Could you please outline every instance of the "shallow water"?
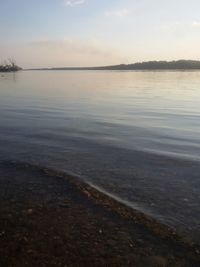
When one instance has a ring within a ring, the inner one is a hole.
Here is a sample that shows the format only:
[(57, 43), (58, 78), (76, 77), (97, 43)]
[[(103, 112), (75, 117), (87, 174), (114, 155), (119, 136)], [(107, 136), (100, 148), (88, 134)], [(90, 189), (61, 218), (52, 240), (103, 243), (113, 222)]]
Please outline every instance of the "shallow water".
[(28, 162), (62, 170), (79, 176), (128, 202), (132, 205), (183, 231), (188, 231), (200, 239), (199, 231), (200, 227), (200, 127), (200, 72), (196, 71), (188, 72), (165, 72), (87, 71), (25, 71), (14, 74), (0, 74), (0, 159)]

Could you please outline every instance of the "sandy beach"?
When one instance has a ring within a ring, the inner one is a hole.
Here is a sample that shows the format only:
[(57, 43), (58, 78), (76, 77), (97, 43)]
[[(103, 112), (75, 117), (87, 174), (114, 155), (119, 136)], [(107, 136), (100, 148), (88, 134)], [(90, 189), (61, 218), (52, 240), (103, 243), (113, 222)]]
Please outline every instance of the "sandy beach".
[(0, 167), (0, 266), (6, 267), (41, 266), (174, 266), (200, 266), (200, 254), (198, 246), (177, 235), (174, 230), (139, 212), (131, 209), (107, 196), (76, 178), (57, 172), (44, 169), (38, 166), (12, 162), (1, 162)]

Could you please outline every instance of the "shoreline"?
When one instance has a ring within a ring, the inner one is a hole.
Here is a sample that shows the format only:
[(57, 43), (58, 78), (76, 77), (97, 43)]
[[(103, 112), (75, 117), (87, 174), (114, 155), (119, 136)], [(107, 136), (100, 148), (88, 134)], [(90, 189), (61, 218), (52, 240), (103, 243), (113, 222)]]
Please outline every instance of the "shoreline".
[[(183, 237), (179, 236), (174, 229), (162, 224), (149, 216), (137, 210), (130, 208), (100, 191), (76, 177), (60, 172), (25, 163), (7, 162), (0, 162), (0, 198), (1, 202), (0, 211), (3, 218), (3, 225), (1, 224), (0, 255), (3, 261), (1, 266), (25, 266), (19, 260), (17, 254), (10, 258), (5, 256), (10, 254), (13, 246), (18, 245), (19, 238), (24, 237), (24, 230), (26, 234), (20, 249), (21, 256), (25, 258), (29, 265), (27, 266), (47, 266), (42, 264), (46, 260), (51, 266), (64, 266), (64, 262), (70, 266), (90, 266), (124, 266), (146, 266), (197, 266), (200, 262), (200, 250), (199, 246)], [(43, 227), (52, 229), (54, 235), (61, 228), (58, 239), (59, 241), (64, 234), (63, 229), (67, 228), (67, 240), (59, 245), (61, 251), (63, 246), (69, 251), (68, 257), (62, 252), (59, 259), (54, 255), (49, 252), (51, 246), (47, 240), (52, 240), (52, 233), (45, 232), (46, 241), (40, 238)], [(87, 253), (74, 258), (77, 249), (82, 248), (82, 242)], [(28, 245), (28, 251), (35, 251), (34, 257), (27, 256), (24, 249)], [(41, 255), (41, 249), (36, 248), (41, 242), (46, 249), (44, 253), (45, 257)], [(30, 226), (36, 225), (35, 237), (31, 236)], [(92, 253), (93, 257), (92, 262), (87, 257)], [(19, 228), (17, 237), (15, 237), (16, 228)], [(53, 217), (51, 227), (47, 227)], [(10, 233), (10, 237), (6, 237), (6, 232)], [(21, 224), (26, 226), (22, 231)], [(58, 264), (57, 260), (61, 260), (61, 265)], [(14, 245), (11, 242), (14, 236)], [(103, 250), (108, 246), (108, 251)], [(36, 265), (35, 256), (38, 260)], [(4, 243), (1, 237), (5, 238)], [(99, 239), (96, 245), (97, 236)], [(4, 225), (5, 230), (1, 230)], [(87, 265), (82, 264), (86, 261)], [(56, 218), (60, 218), (57, 222)], [(86, 226), (82, 225), (86, 222)], [(92, 245), (95, 244), (96, 248)]]

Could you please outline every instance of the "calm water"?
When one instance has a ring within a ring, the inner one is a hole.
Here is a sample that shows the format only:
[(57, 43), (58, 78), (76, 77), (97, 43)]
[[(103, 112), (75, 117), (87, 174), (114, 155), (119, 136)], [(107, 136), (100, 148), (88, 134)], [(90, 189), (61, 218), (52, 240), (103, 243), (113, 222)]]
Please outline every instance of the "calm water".
[(200, 72), (123, 72), (85, 71), (79, 72), (55, 71), (25, 71), (14, 74), (0, 74), (0, 159), (23, 161), (59, 169), (79, 176), (91, 183), (127, 201), (134, 207), (138, 208), (183, 231), (188, 231), (200, 240), (200, 115)]

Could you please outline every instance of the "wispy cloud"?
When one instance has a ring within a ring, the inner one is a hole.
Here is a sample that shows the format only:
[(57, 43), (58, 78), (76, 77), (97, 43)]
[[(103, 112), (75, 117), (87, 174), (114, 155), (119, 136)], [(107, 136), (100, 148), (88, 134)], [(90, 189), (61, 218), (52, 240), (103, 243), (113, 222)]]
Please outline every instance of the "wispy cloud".
[(193, 21), (192, 26), (195, 27), (200, 27), (200, 21)]
[(105, 12), (105, 16), (110, 17), (117, 17), (121, 18), (127, 16), (129, 12), (128, 9), (124, 8), (123, 9), (117, 10), (109, 10)]
[(87, 1), (85, 0), (66, 0), (64, 4), (65, 6), (69, 6), (72, 7), (77, 5), (81, 5), (85, 3)]
[(175, 22), (171, 22), (167, 24), (160, 25), (156, 28), (158, 29), (166, 31), (172, 31), (182, 28), (184, 25), (179, 21), (173, 21)]

